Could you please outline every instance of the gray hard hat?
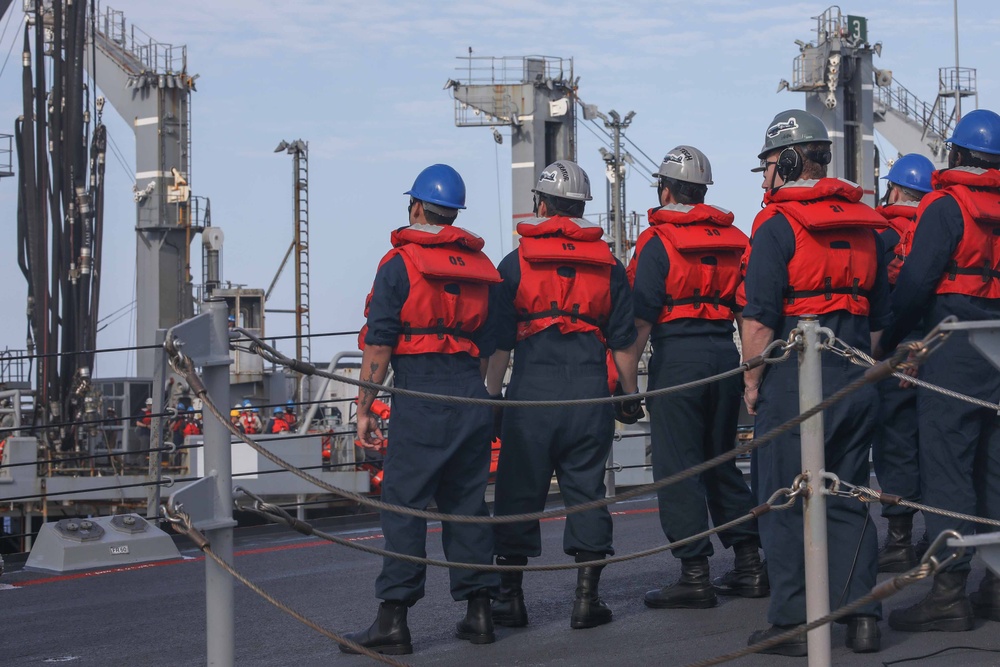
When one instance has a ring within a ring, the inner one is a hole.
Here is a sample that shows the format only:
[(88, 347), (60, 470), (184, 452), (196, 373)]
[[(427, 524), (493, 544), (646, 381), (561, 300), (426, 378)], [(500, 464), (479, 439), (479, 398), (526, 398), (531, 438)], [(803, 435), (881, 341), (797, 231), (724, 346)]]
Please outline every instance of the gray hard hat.
[(713, 185), (711, 164), (706, 155), (697, 148), (687, 145), (680, 145), (668, 152), (658, 170), (653, 176), (669, 178), (678, 181), (704, 185)]
[(573, 161), (561, 160), (551, 164), (542, 171), (536, 185), (532, 192), (575, 201), (592, 201), (589, 177), (581, 167)]
[(766, 132), (763, 147), (758, 155), (758, 159), (763, 159), (765, 155), (777, 149), (792, 145), (815, 142), (822, 142), (831, 143), (827, 130), (821, 119), (814, 115), (803, 110), (791, 109), (777, 114), (771, 122)]

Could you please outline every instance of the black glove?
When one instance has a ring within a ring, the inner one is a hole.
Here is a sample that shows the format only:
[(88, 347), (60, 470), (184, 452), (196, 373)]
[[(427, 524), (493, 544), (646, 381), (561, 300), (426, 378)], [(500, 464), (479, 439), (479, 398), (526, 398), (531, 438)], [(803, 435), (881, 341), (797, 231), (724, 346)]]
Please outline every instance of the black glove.
[[(500, 439), (501, 435), (503, 408), (502, 406), (492, 406), (493, 416), (492, 439)], [(495, 400), (503, 400), (505, 396), (501, 393), (489, 396), (490, 399)]]
[[(616, 419), (623, 424), (634, 424), (645, 416), (641, 403), (641, 399), (638, 398), (625, 401), (614, 403)], [(620, 382), (617, 382), (615, 389), (614, 396), (625, 396), (626, 394)]]

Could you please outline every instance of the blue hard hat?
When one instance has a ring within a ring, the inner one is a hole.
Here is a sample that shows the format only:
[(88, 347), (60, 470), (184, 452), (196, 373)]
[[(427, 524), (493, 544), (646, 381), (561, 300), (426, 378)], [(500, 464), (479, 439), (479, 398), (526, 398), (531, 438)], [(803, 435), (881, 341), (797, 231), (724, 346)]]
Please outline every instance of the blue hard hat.
[(184, 403), (180, 402), (178, 402), (177, 405), (177, 409), (178, 411), (182, 411), (185, 410), (185, 406)]
[(241, 405), (245, 408), (251, 407), (252, 405), (251, 401), (248, 399), (244, 399)]
[(192, 405), (191, 407), (187, 407), (187, 412), (193, 414), (195, 411)]
[(283, 414), (284, 410), (280, 407), (275, 407), (272, 413), (276, 415)]
[(259, 408), (254, 407), (252, 410), (252, 412), (257, 413), (259, 413)]
[(435, 164), (424, 169), (416, 178), (411, 189), (404, 193), (418, 200), (453, 209), (465, 209), (466, 189), (463, 179), (454, 168), (443, 164)]
[(947, 142), (967, 149), (1000, 156), (1000, 115), (990, 110), (979, 109), (970, 112), (961, 118), (957, 124), (951, 137), (947, 138)]
[(933, 163), (926, 157), (917, 153), (910, 153), (897, 159), (886, 176), (882, 178), (896, 185), (925, 193), (932, 192), (931, 175), (935, 169)]

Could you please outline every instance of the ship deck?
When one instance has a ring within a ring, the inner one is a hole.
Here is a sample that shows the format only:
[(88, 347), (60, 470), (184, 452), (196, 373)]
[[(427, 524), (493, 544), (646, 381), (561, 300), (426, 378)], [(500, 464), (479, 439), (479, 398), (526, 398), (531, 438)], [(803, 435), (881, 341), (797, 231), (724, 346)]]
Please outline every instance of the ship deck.
[[(429, 568), (426, 597), (410, 610), (409, 619), (415, 654), (399, 658), (408, 664), (445, 666), (490, 665), (683, 665), (742, 648), (751, 630), (765, 627), (766, 599), (722, 599), (718, 607), (706, 610), (650, 610), (641, 603), (644, 591), (670, 582), (679, 575), (679, 562), (667, 553), (607, 567), (601, 582), (602, 597), (614, 611), (615, 621), (590, 630), (571, 630), (568, 621), (574, 586), (572, 571), (528, 573), (524, 581), (531, 625), (522, 629), (498, 628), (498, 642), (480, 647), (453, 638), (454, 624), (464, 612), (464, 604), (450, 600), (446, 571)], [(15, 667), (63, 662), (83, 666), (169, 666), (205, 664), (204, 557), (190, 544), (178, 541), (183, 559), (130, 567), (58, 574), (21, 570), (17, 558), (8, 558), (8, 570), (0, 580), (0, 664)], [(271, 594), (331, 630), (342, 633), (366, 627), (376, 612), (373, 584), (381, 559), (276, 526), (237, 529), (235, 567)], [(367, 657), (342, 655), (334, 643), (281, 612), (241, 585), (236, 584), (236, 665), (265, 667), (373, 664)], [(999, 624), (978, 620), (973, 632), (900, 634), (882, 623), (883, 649), (880, 654), (856, 655), (844, 647), (844, 626), (834, 625), (832, 658), (835, 665), (1000, 665)], [(663, 543), (653, 497), (613, 505), (616, 549), (623, 555)], [(371, 517), (352, 520), (319, 519), (317, 526), (351, 540), (382, 546), (378, 521)], [(568, 562), (561, 550), (563, 519), (543, 521), (543, 556), (535, 562)], [(886, 611), (914, 603), (927, 591), (928, 583), (917, 583), (886, 602)], [(805, 665), (807, 660), (774, 656), (748, 656), (732, 663), (743, 665)], [(715, 575), (732, 566), (732, 554), (717, 543), (711, 563)], [(428, 556), (441, 558), (440, 524), (429, 524)], [(980, 580), (984, 566), (975, 559), (970, 588)], [(871, 514), (881, 533), (886, 528), (876, 509)], [(914, 532), (923, 530), (919, 514)]]

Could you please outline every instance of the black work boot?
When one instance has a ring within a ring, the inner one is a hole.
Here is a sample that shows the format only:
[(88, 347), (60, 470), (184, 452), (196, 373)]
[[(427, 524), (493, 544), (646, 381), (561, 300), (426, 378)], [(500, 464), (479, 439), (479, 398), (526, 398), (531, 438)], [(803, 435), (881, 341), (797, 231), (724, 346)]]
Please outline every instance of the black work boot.
[(912, 542), (912, 532), (913, 514), (888, 516), (888, 530), (885, 544), (878, 554), (878, 572), (895, 573), (900, 573), (911, 569), (917, 565), (918, 561)]
[[(600, 598), (598, 594), (598, 585), (604, 565), (589, 565), (579, 568), (574, 604), (571, 615), (571, 628), (576, 629), (590, 628), (609, 623), (612, 619), (612, 611)], [(578, 563), (602, 560), (605, 555), (588, 552), (579, 552), (576, 557)]]
[(921, 537), (914, 546), (915, 556), (918, 560), (922, 559), (924, 555), (930, 546), (930, 539), (926, 529)]
[(456, 624), (456, 638), (469, 641), (473, 644), (489, 644), (495, 641), (494, 625), (491, 612), (489, 592), (485, 590), (478, 590), (468, 600), (466, 616)]
[[(411, 636), (407, 624), (407, 614), (408, 606), (406, 602), (388, 600), (381, 603), (379, 609), (377, 617), (370, 627), (366, 630), (347, 634), (346, 638), (379, 653), (390, 655), (412, 654)], [(356, 655), (357, 651), (340, 644), (340, 651)]]
[[(804, 657), (808, 655), (807, 635), (803, 632), (795, 637), (759, 651), (759, 653), (773, 654), (794, 657)], [(755, 631), (751, 634), (747, 642), (749, 646), (769, 640), (776, 636), (796, 628), (804, 627), (804, 623), (797, 625), (772, 625), (769, 629)]]
[(994, 621), (1000, 621), (1000, 580), (992, 571), (987, 570), (978, 590), (970, 595), (970, 599), (975, 616)]
[(865, 615), (849, 616), (845, 645), (856, 653), (874, 653), (880, 650), (881, 631), (878, 626), (878, 620), (875, 616)]
[(707, 557), (681, 559), (681, 575), (679, 580), (673, 584), (646, 592), (644, 602), (648, 607), (660, 609), (667, 608), (702, 609), (716, 606), (718, 601), (709, 576), (709, 563)]
[(716, 593), (720, 595), (737, 596), (748, 598), (767, 597), (770, 593), (768, 576), (765, 565), (760, 558), (756, 543), (751, 541), (734, 545), (735, 560), (734, 569), (714, 580), (713, 584)]
[(935, 575), (932, 588), (926, 597), (917, 604), (906, 609), (894, 610), (889, 617), (889, 626), (896, 630), (911, 632), (938, 631), (953, 632), (973, 630), (974, 621), (973, 609), (965, 590), (969, 571), (945, 571)]
[[(528, 618), (524, 601), (522, 585), (523, 577), (523, 572), (519, 571), (512, 572), (501, 572), (499, 594), (492, 604), (492, 618), (495, 625), (507, 627), (525, 627), (528, 623)], [(527, 565), (527, 557), (507, 557), (497, 556), (496, 561), (497, 565)]]

